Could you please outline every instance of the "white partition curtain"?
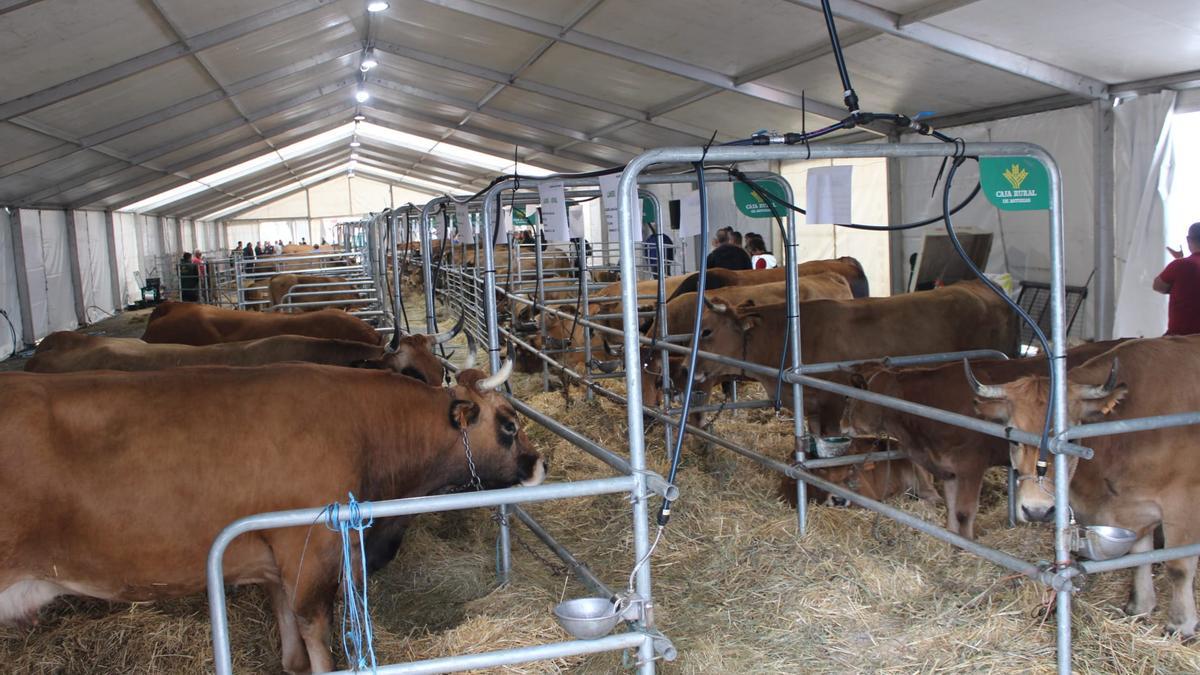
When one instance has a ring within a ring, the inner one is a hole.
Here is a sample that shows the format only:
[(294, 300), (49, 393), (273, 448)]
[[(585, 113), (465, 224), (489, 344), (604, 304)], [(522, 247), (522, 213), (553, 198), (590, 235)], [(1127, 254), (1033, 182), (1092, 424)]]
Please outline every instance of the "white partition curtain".
[(1165, 91), (1160, 93), (1140, 96), (1117, 107), (1115, 111), (1115, 264), (1116, 302), (1114, 320), (1114, 336), (1140, 337), (1161, 335), (1166, 330), (1167, 304), (1163, 297), (1152, 290), (1152, 282), (1168, 261), (1166, 246), (1166, 200), (1169, 194), (1173, 162), (1170, 121), (1176, 98), (1175, 92)]
[(23, 342), (23, 333), (22, 316), (17, 283), (16, 249), (9, 211), (0, 207), (0, 308), (4, 313), (0, 318), (0, 359), (6, 358), (18, 350)]
[(110, 258), (105, 213), (97, 211), (76, 211), (74, 215), (74, 221), (80, 279), (85, 314), (88, 322), (94, 322), (113, 314), (118, 308), (113, 296), (112, 276), (113, 272)]

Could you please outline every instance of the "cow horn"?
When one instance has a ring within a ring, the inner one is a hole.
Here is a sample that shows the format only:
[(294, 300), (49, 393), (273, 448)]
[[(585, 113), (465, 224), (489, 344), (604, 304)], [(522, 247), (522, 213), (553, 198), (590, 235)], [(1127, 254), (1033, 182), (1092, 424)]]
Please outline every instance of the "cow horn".
[(1088, 386), (1083, 388), (1080, 393), (1080, 398), (1084, 400), (1093, 400), (1107, 397), (1115, 388), (1117, 384), (1117, 377), (1119, 364), (1117, 358), (1114, 358), (1112, 362), (1109, 375), (1106, 381), (1103, 385), (1095, 386)]
[(465, 321), (465, 312), (461, 312), (454, 326), (448, 331), (434, 334), (430, 336), (433, 340), (435, 344), (443, 344), (451, 340), (461, 331)]
[(506, 358), (497, 372), (486, 378), (478, 382), (478, 388), (482, 391), (486, 391), (499, 389), (509, 378), (513, 370), (513, 360), (510, 358)]
[(963, 360), (966, 377), (976, 396), (983, 399), (998, 399), (1006, 397), (1004, 387), (992, 385), (985, 385), (980, 383), (974, 374), (967, 358)]
[(538, 323), (531, 321), (526, 322), (515, 322), (513, 328), (516, 333), (522, 334), (526, 334), (538, 332), (539, 328)]
[(466, 337), (468, 350), (466, 358), (460, 370), (461, 371), (472, 369), (476, 367), (476, 341), (472, 334), (468, 332)]
[(705, 296), (703, 300), (705, 307), (712, 311), (719, 313), (726, 313), (728, 310), (728, 305), (721, 303), (715, 303), (711, 301)]

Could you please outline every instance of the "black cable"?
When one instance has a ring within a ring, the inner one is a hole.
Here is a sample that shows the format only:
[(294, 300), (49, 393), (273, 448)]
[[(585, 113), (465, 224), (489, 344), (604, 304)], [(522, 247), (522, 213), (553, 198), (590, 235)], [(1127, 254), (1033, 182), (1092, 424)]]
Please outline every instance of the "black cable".
[(966, 158), (962, 154), (956, 154), (951, 164), (943, 190), (942, 204), (947, 234), (954, 249), (967, 266), (989, 289), (1003, 300), (1032, 330), (1046, 356), (1050, 372), (1050, 387), (1044, 424), (1040, 440), (1037, 473), (1039, 478), (1044, 478), (1047, 469), (1049, 432), (1052, 425), (1056, 376), (1048, 340), (1040, 327), (1019, 304), (1013, 301), (1007, 293), (981, 271), (966, 252), (958, 238), (951, 221), (952, 213), (949, 208), (949, 196), (952, 182), (958, 168)]
[[(705, 300), (704, 296), (707, 273), (707, 260), (703, 256), (700, 260), (696, 307), (693, 324), (692, 338), (686, 373), (687, 377), (682, 400), (679, 430), (671, 457), (671, 463), (667, 478), (667, 483), (674, 483), (680, 462), (686, 424), (690, 411), (691, 401), (695, 380), (694, 376), (700, 342), (702, 317)], [(699, 194), (700, 208), (700, 237), (702, 242), (707, 242), (709, 229), (706, 186), (703, 161), (694, 163)], [(664, 498), (657, 519), (658, 526), (662, 527), (666, 525), (671, 515), (671, 500)]]
[[(833, 223), (837, 227), (873, 231), (900, 231), (922, 227), (945, 220), (944, 214), (927, 218), (919, 221), (897, 225), (869, 225), (853, 223)], [(766, 199), (797, 213), (806, 214), (806, 210), (772, 194), (768, 191), (755, 189), (756, 193), (763, 195)], [(954, 215), (970, 204), (981, 191), (981, 184), (977, 182), (970, 194), (959, 204), (949, 211), (949, 215)], [(723, 169), (740, 182), (753, 188), (758, 184), (734, 167), (718, 167)]]
[(859, 111), (859, 104), (857, 96), (851, 84), (829, 0), (822, 0), (822, 9), (831, 44), (832, 50), (844, 92), (844, 102), (852, 115), (856, 115)]
[(14, 357), (20, 350), (14, 324), (12, 323), (11, 319), (6, 311), (0, 308), (0, 314), (6, 321), (9, 327), (12, 338), (12, 353), (5, 359)]

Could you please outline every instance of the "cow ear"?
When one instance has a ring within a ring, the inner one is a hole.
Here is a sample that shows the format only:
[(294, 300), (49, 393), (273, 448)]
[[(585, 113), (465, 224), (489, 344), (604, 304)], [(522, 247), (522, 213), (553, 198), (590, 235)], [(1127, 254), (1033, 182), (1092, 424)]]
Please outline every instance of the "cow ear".
[(1091, 399), (1080, 400), (1082, 421), (1088, 423), (1102, 421), (1105, 416), (1112, 412), (1128, 393), (1128, 386), (1123, 383), (1117, 385), (1103, 397)]
[(1008, 425), (1011, 417), (1011, 407), (1008, 399), (991, 399), (975, 398), (974, 405), (976, 416), (987, 421), (1003, 425)]
[(872, 461), (873, 462), (867, 462), (862, 465), (862, 472), (870, 471), (874, 470), (876, 466), (876, 463)]
[(865, 390), (869, 387), (866, 378), (859, 372), (852, 372), (850, 376), (851, 385), (856, 388)]
[(472, 401), (460, 399), (456, 399), (452, 401), (449, 412), (449, 418), (452, 426), (456, 429), (461, 430), (469, 427), (477, 421), (480, 413), (480, 409), (478, 405)]

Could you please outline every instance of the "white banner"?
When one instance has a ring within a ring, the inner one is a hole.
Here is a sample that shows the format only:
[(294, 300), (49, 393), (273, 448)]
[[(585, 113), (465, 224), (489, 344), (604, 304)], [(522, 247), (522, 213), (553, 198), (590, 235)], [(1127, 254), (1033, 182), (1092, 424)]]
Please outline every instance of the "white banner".
[(679, 235), (683, 237), (694, 236), (701, 234), (700, 197), (699, 190), (691, 192), (680, 199), (680, 230)]
[(459, 236), (462, 243), (471, 244), (475, 242), (475, 233), (470, 219), (468, 207), (467, 203), (455, 204), (455, 211), (456, 225)]
[(502, 206), (501, 211), (500, 223), (494, 238), (493, 245), (508, 244), (508, 232), (512, 229), (513, 208), (510, 206)]
[(619, 242), (618, 201), (618, 186), (621, 176), (620, 172), (599, 176), (599, 181), (601, 193), (602, 209), (607, 235), (607, 242)]
[(568, 219), (570, 235), (573, 238), (585, 238), (584, 206), (578, 205), (569, 207), (569, 215)]
[(847, 223), (852, 222), (851, 207), (851, 192), (852, 166), (835, 166), (810, 169), (807, 174), (807, 224), (824, 224)]
[(541, 219), (546, 240), (552, 242), (560, 242), (569, 241), (571, 234), (568, 226), (567, 209), (565, 202), (564, 185), (563, 181), (541, 182), (538, 188), (541, 205)]

